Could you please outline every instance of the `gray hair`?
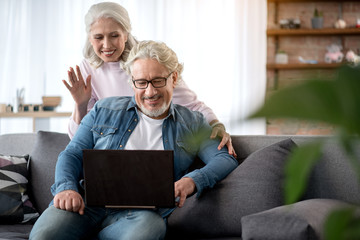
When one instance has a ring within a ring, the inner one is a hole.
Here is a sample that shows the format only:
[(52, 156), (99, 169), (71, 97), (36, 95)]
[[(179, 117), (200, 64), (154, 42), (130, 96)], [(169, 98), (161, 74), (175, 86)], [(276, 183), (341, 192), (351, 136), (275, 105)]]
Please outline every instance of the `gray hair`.
[[(171, 49), (163, 42), (149, 41), (140, 41), (137, 45), (132, 48), (129, 55), (127, 60), (123, 66), (127, 73), (131, 76), (132, 66), (134, 62), (138, 59), (154, 59), (167, 68), (169, 72), (178, 72), (178, 84), (182, 78), (181, 74), (183, 70), (183, 64), (178, 62), (177, 54)], [(131, 79), (128, 80), (131, 81)]]
[(103, 60), (97, 56), (89, 40), (91, 25), (99, 19), (102, 18), (111, 18), (121, 25), (123, 29), (128, 35), (128, 39), (125, 45), (125, 48), (120, 58), (120, 64), (122, 65), (126, 61), (130, 51), (137, 41), (131, 34), (131, 25), (127, 10), (120, 5), (116, 3), (110, 2), (102, 2), (91, 6), (88, 12), (85, 16), (85, 23), (87, 36), (85, 45), (83, 51), (84, 56), (90, 63), (93, 67), (98, 68), (103, 64)]

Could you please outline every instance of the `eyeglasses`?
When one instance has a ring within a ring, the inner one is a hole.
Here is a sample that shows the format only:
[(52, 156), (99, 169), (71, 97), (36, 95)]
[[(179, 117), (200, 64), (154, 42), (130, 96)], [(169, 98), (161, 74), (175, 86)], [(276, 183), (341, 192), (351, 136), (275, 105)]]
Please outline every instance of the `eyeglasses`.
[(137, 89), (146, 89), (148, 86), (150, 82), (154, 88), (161, 88), (165, 86), (166, 86), (166, 82), (169, 77), (170, 77), (173, 72), (172, 72), (166, 77), (157, 77), (151, 80), (142, 79), (134, 80), (134, 79), (132, 80), (134, 85)]

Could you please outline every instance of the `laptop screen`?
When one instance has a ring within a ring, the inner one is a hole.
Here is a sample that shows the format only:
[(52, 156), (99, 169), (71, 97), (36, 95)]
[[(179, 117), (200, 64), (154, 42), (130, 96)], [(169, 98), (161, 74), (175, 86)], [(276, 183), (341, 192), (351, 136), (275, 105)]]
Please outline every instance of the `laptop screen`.
[(83, 162), (85, 186), (85, 201), (88, 206), (95, 206), (125, 208), (142, 208), (171, 207), (175, 207), (174, 192), (174, 162), (173, 151), (169, 150), (95, 150), (83, 150)]

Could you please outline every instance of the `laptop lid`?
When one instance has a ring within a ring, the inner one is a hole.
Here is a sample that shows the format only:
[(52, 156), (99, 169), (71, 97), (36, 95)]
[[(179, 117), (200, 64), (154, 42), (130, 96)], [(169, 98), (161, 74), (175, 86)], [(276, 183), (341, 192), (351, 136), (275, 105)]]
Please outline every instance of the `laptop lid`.
[(144, 208), (167, 207), (171, 208), (175, 206), (174, 191), (174, 181), (173, 150), (92, 150), (83, 150), (83, 162), (85, 189), (85, 201), (88, 206), (123, 208)]

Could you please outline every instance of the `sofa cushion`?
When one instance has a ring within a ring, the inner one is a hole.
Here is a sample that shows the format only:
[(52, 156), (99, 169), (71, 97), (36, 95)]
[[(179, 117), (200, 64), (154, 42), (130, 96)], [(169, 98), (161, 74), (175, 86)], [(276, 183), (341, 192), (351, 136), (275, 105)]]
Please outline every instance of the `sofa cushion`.
[(169, 236), (196, 235), (204, 237), (209, 236), (213, 237), (224, 236), (241, 236), (241, 218), (247, 215), (259, 212), (283, 205), (283, 190), (284, 166), (287, 158), (292, 148), (296, 146), (290, 138), (253, 152), (249, 157), (221, 182), (217, 184), (214, 188), (206, 191), (198, 198), (194, 195), (186, 200), (184, 207), (176, 209), (168, 219), (169, 225)]
[(54, 182), (55, 168), (57, 160), (59, 153), (65, 149), (70, 140), (67, 134), (54, 132), (38, 131), (36, 142), (34, 148), (31, 153), (31, 161), (30, 165), (31, 181), (32, 199), (34, 199), (34, 204), (37, 210), (41, 213), (47, 208), (53, 197), (50, 191), (50, 187)]
[[(309, 182), (304, 198), (308, 199), (315, 198), (323, 198), (336, 199), (359, 205), (360, 203), (360, 184), (358, 172), (357, 172), (347, 154), (336, 139), (331, 140), (326, 142), (323, 157), (315, 165), (310, 175)], [(360, 144), (358, 140), (354, 146), (356, 153), (356, 158), (357, 164), (360, 164)]]
[(32, 224), (16, 224), (12, 225), (0, 225), (0, 239), (3, 240), (10, 240), (8, 239), (15, 240), (27, 240), (29, 239), (29, 235), (33, 226)]
[[(265, 239), (272, 240), (286, 240), (290, 239), (295, 240), (324, 239), (324, 232), (323, 230), (326, 219), (330, 212), (336, 209), (351, 206), (343, 201), (328, 199), (310, 199), (286, 206), (282, 206), (258, 213), (246, 216), (241, 219), (243, 235), (242, 236), (243, 240), (260, 240)], [(261, 226), (261, 231), (259, 231), (259, 226)]]
[(30, 201), (27, 193), (28, 185), (28, 156), (8, 156), (0, 154), (0, 219), (0, 223), (4, 224), (17, 223), (24, 223), (36, 219), (39, 215), (35, 209)]

